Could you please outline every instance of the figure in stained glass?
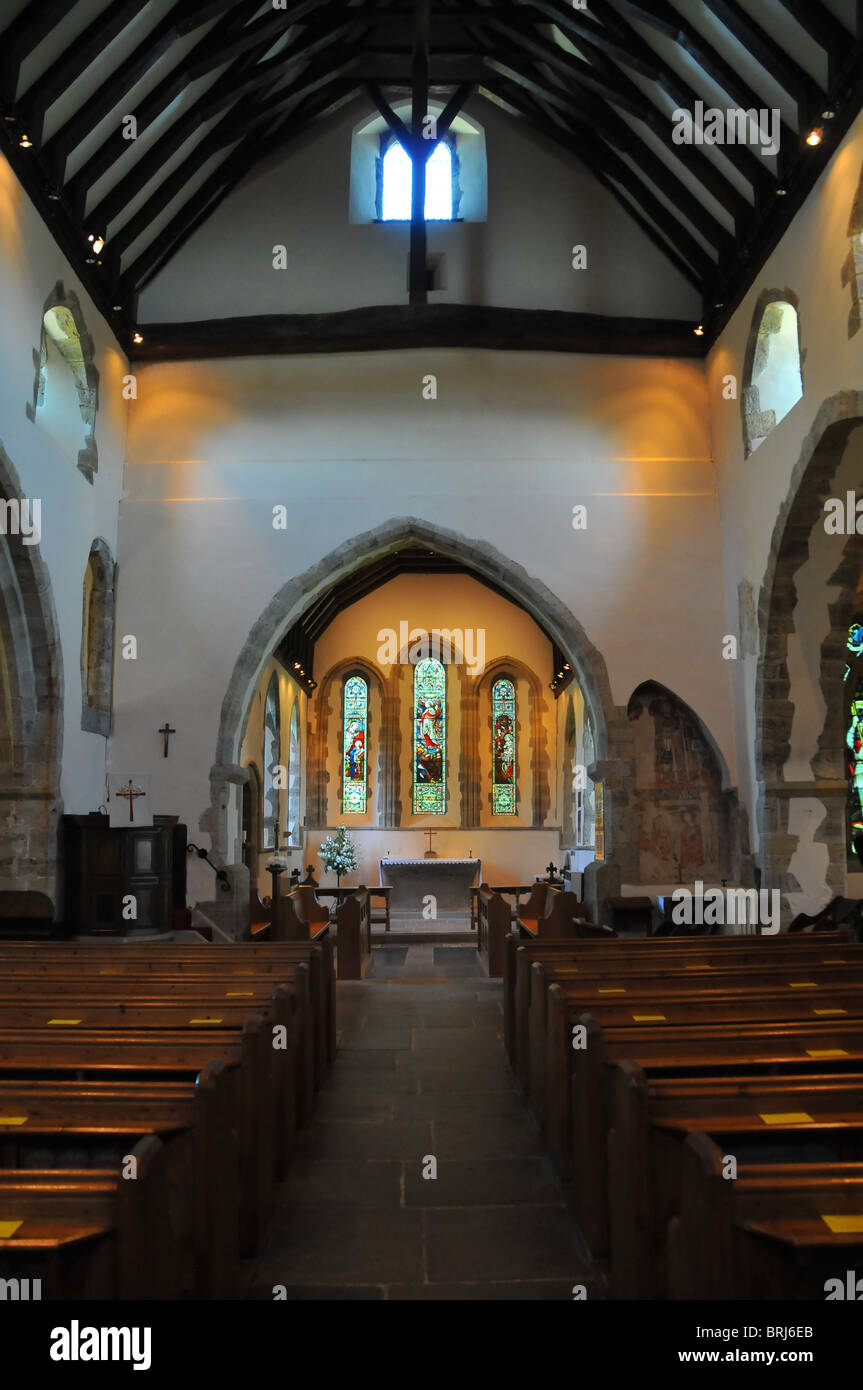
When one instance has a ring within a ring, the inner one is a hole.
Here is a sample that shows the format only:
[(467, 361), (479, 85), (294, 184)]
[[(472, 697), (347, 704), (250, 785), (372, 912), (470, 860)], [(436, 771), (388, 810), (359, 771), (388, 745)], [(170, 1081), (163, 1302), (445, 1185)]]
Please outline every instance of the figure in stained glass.
[(417, 662), (414, 673), (414, 784), (413, 801), (415, 814), (439, 814), (445, 811), (446, 676), (444, 666), (434, 658)]
[(494, 682), (492, 690), (493, 756), (492, 810), (494, 814), (514, 814), (516, 810), (516, 698), (514, 683), (505, 677)]
[(367, 759), (366, 740), (368, 716), (368, 684), (361, 676), (352, 676), (345, 683), (344, 692), (343, 788), (342, 807), (344, 813), (364, 813), (367, 806)]

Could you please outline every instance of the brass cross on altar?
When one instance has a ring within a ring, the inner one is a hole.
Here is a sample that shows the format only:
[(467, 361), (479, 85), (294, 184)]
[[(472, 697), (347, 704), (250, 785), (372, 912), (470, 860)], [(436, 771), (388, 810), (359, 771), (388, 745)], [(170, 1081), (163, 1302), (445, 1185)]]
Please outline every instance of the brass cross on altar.
[(129, 802), (129, 820), (131, 824), (134, 820), (134, 799), (146, 795), (143, 789), (136, 787), (130, 778), (126, 786), (117, 790), (116, 795), (120, 797), (127, 798)]
[(424, 833), (428, 835), (429, 839), (429, 848), (424, 855), (425, 858), (433, 858), (437, 857), (436, 852), (431, 849), (431, 839), (433, 835), (439, 833), (431, 829), (427, 829)]
[(166, 759), (168, 755), (169, 741), (170, 735), (176, 732), (175, 728), (171, 728), (167, 719), (165, 725), (157, 731), (163, 736), (163, 755)]

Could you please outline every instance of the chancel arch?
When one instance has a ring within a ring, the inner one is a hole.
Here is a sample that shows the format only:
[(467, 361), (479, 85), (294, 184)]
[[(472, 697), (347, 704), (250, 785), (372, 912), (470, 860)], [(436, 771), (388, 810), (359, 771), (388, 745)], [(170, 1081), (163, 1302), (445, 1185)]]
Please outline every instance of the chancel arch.
[[(626, 786), (627, 764), (616, 760), (613, 743), (626, 736), (626, 714), (613, 706), (603, 658), (588, 640), (574, 615), (543, 585), (487, 543), (413, 519), (393, 520), (333, 551), (310, 570), (285, 584), (261, 615), (239, 657), (223, 703), (221, 729), (212, 776), (212, 810), (202, 818), (201, 828), (210, 832), (219, 854), (229, 842), (227, 786), (233, 777), (249, 695), (275, 652), (286, 668), (301, 668), (309, 699), (307, 859), (314, 853), (315, 835), (335, 822), (341, 776), (342, 677), (360, 658), (381, 672), (372, 683), (368, 748), (375, 746), (375, 683), (381, 691), (382, 729), (395, 730), (392, 745), (384, 739), (384, 785), (389, 787), (389, 806), (376, 822), (387, 833), (368, 840), (368, 857), (360, 872), (372, 875), (381, 854), (426, 845), (392, 832), (423, 829), (410, 804), (411, 771), (406, 758), (411, 733), (404, 727), (411, 711), (412, 666), (379, 657), (383, 632), (391, 631), (396, 655), (405, 641), (400, 624), (428, 632), (440, 627), (471, 636), (454, 642), (462, 658), (448, 674), (449, 747), (446, 815), (435, 817), (438, 853), (478, 852), (480, 836), (488, 833), (478, 806), (464, 773), (463, 738), (471, 712), (470, 688), (492, 663), (511, 654), (509, 642), (493, 652), (478, 652), (480, 623), (474, 606), (441, 605), (446, 579), (500, 597), (524, 623), (535, 622), (549, 656), (531, 661), (548, 719), (556, 720), (554, 695), (548, 687), (560, 654), (579, 685), (595, 731), (597, 761), (605, 780), (609, 847), (615, 846), (614, 821), (618, 789)], [(532, 866), (561, 852), (559, 796), (535, 777), (528, 824), (518, 829), (535, 840), (525, 852)], [(386, 601), (385, 585), (401, 576), (415, 584), (415, 597), (407, 607)], [(616, 891), (621, 869), (607, 861), (590, 891), (601, 894)], [(369, 599), (362, 652), (356, 640), (362, 600)], [(554, 728), (547, 735), (547, 748), (556, 746)], [(528, 683), (527, 714), (530, 720), (532, 697)], [(369, 773), (375, 766), (375, 753), (369, 752)], [(312, 674), (322, 670), (326, 673), (317, 684)], [(424, 611), (425, 602), (434, 602), (434, 612)], [(375, 807), (375, 788), (368, 801)]]

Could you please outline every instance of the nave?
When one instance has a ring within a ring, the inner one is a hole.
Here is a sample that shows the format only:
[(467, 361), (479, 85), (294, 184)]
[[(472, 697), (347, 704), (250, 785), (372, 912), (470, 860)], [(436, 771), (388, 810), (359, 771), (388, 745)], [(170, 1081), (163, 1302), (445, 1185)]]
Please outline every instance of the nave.
[[(505, 1060), (501, 982), (482, 978), (472, 946), (445, 947), (447, 967), (434, 963), (442, 948), (424, 944), (407, 948), (375, 946), (373, 966), (365, 981), (337, 984), (339, 1049), (319, 1096), (314, 1121), (292, 1164), (254, 1276), (252, 1296), (290, 1299), (536, 1300), (573, 1298), (573, 1284), (585, 1284), (585, 1252), (536, 1124)], [(396, 954), (411, 958), (402, 966), (377, 964)], [(436, 1177), (423, 1177), (429, 1155), (436, 1160)]]

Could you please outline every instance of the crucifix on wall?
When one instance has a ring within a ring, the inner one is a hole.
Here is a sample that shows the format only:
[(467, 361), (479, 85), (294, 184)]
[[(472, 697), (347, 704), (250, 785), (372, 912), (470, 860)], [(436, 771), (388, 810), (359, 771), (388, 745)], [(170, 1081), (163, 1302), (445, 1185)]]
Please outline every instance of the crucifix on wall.
[(162, 735), (163, 741), (163, 757), (167, 758), (169, 749), (169, 740), (171, 735), (177, 731), (169, 725), (169, 721), (166, 720), (165, 725), (160, 728), (157, 732)]
[(110, 825), (115, 828), (139, 827), (154, 824), (150, 802), (150, 774), (123, 773), (110, 775), (108, 779)]

